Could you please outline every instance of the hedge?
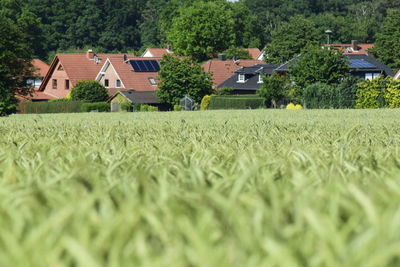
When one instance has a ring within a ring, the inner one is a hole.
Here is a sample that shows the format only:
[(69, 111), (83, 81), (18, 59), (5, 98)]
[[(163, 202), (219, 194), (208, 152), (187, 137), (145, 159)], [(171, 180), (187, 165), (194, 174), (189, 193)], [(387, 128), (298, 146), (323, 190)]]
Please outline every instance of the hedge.
[(254, 109), (265, 108), (265, 100), (256, 95), (239, 95), (235, 96), (212, 96), (210, 100), (208, 108), (209, 110), (228, 109)]
[(64, 102), (63, 101), (59, 102), (26, 102), (26, 106), (24, 107), (24, 111), (20, 111), (28, 114), (32, 113), (36, 114), (43, 113), (77, 113), (81, 112), (81, 107), (84, 103), (77, 101), (68, 101)]
[(89, 112), (93, 111), (104, 112), (110, 112), (111, 108), (111, 104), (106, 102), (98, 102), (96, 103), (83, 103), (81, 107), (81, 112)]

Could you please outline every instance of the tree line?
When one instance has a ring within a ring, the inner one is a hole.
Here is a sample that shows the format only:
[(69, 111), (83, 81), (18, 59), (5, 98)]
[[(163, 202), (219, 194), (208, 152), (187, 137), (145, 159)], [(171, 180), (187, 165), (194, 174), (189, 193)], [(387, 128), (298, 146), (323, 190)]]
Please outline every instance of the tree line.
[[(324, 30), (333, 29), (332, 41), (343, 43), (356, 39), (362, 42), (373, 43), (389, 8), (400, 8), (400, 2), (388, 0), (295, 0), (242, 0), (238, 2), (228, 2), (224, 0), (207, 0), (203, 1), (181, 0), (89, 0), (85, 1), (75, 0), (1, 0), (2, 9), (6, 8), (14, 12), (25, 10), (31, 18), (29, 25), (34, 55), (45, 59), (57, 51), (65, 51), (92, 47), (101, 52), (118, 52), (139, 51), (146, 47), (164, 47), (168, 44), (182, 45), (185, 41), (181, 32), (185, 30), (204, 32), (211, 27), (220, 29), (219, 34), (209, 36), (214, 40), (202, 40), (222, 44), (218, 47), (214, 43), (203, 49), (208, 51), (196, 51), (197, 47), (191, 48), (195, 54), (209, 53), (211, 49), (224, 49), (230, 46), (243, 47), (257, 47), (262, 48), (276, 37), (276, 31), (293, 17), (300, 15), (316, 27), (314, 39), (325, 42)], [(190, 20), (201, 7), (208, 11), (201, 14), (203, 18), (202, 22)], [(189, 21), (193, 25), (186, 25)]]

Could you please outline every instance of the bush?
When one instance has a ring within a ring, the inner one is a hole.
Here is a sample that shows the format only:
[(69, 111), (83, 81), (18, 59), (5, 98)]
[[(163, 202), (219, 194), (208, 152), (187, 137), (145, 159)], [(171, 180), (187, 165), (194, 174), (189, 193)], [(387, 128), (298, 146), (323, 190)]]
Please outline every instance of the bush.
[(204, 110), (203, 111), (208, 109), (210, 101), (210, 99), (214, 96), (216, 95), (207, 95), (205, 96), (204, 96), (201, 102), (200, 106), (200, 110)]
[(81, 107), (83, 103), (78, 101), (66, 101), (62, 102), (26, 102), (25, 112), (28, 114), (32, 113), (36, 114), (43, 113), (77, 113), (81, 112)]
[(89, 112), (93, 111), (104, 112), (110, 112), (111, 106), (111, 104), (106, 102), (98, 102), (96, 103), (83, 103), (81, 107), (81, 112)]
[(57, 99), (52, 99), (47, 102), (63, 102), (70, 101), (70, 99), (66, 98), (55, 98)]
[(353, 77), (348, 77), (343, 80), (340, 84), (334, 84), (330, 85), (323, 83), (318, 82), (310, 85), (306, 87), (303, 91), (301, 95), (301, 100), (306, 108), (312, 109), (337, 108), (354, 108), (356, 104), (356, 97), (358, 79)]
[(385, 91), (384, 98), (386, 103), (386, 107), (393, 108), (400, 108), (400, 81), (398, 80), (394, 80), (389, 83), (388, 83)]
[(183, 109), (184, 108), (180, 105), (174, 105), (173, 110), (176, 111), (182, 111)]
[(217, 91), (217, 95), (223, 96), (224, 95), (232, 95), (234, 91), (234, 89), (230, 87), (224, 87), (218, 90)]
[(252, 109), (265, 108), (264, 99), (257, 96), (256, 95), (252, 96), (242, 95), (238, 95), (240, 96), (212, 96), (209, 104), (208, 109), (212, 110), (225, 109)]
[(391, 77), (379, 77), (371, 81), (367, 80), (359, 84), (356, 95), (357, 96), (356, 105), (357, 108), (381, 108), (386, 106), (385, 99), (385, 92), (388, 85), (391, 81)]
[(153, 106), (149, 105), (147, 105), (143, 104), (145, 105), (140, 105), (140, 112), (153, 112), (158, 111), (158, 107)]
[(279, 105), (277, 104), (286, 98), (287, 98), (289, 85), (288, 80), (286, 76), (282, 76), (277, 74), (272, 74), (274, 75), (270, 75), (263, 78), (263, 83), (261, 86), (260, 90), (257, 91), (257, 94), (261, 97), (265, 99), (265, 103), (268, 103), (269, 106), (270, 102), (275, 109)]
[(71, 92), (71, 99), (75, 101), (91, 102), (92, 103), (108, 101), (106, 100), (109, 98), (107, 90), (104, 86), (99, 83), (95, 81), (80, 81), (82, 82), (78, 82)]

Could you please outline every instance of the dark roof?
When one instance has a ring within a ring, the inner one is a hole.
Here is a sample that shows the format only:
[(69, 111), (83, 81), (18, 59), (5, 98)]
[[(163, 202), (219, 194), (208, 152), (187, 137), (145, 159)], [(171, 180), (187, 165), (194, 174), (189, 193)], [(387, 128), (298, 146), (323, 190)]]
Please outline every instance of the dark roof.
[[(384, 72), (385, 75), (390, 76), (394, 76), (394, 73), (390, 67), (378, 61), (374, 58), (368, 55), (364, 54), (348, 54), (343, 56), (348, 58), (350, 62), (350, 71), (353, 72), (359, 71), (364, 72), (370, 71), (377, 72)], [(278, 72), (289, 72), (289, 68), (295, 64), (296, 64), (296, 59), (301, 58), (301, 56), (298, 56), (293, 59), (279, 66), (276, 70)], [(358, 64), (363, 61), (366, 64)]]
[[(259, 74), (261, 73), (265, 75), (273, 75), (274, 71), (279, 65), (269, 64), (259, 64), (249, 67), (243, 67), (235, 72), (235, 74), (217, 87), (219, 88), (228, 87), (232, 88), (236, 90), (255, 90), (259, 89), (260, 85), (259, 80)], [(245, 83), (238, 83), (238, 74), (245, 74), (247, 79)]]
[(160, 102), (158, 98), (156, 97), (155, 92), (156, 91), (120, 91), (119, 93), (126, 97), (128, 100), (134, 104), (159, 104)]
[(351, 65), (350, 67), (351, 71), (364, 71), (362, 72), (371, 71), (377, 71), (382, 72), (382, 71), (388, 76), (392, 76), (392, 78), (395, 74), (392, 69), (388, 66), (378, 61), (374, 58), (368, 55), (361, 55), (350, 54), (348, 55), (344, 55), (349, 58)]

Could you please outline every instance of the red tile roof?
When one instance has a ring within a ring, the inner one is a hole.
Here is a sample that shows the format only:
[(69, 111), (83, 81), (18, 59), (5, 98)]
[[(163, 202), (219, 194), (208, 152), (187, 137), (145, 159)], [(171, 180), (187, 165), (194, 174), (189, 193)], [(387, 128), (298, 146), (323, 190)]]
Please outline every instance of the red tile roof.
[(224, 61), (213, 59), (215, 60), (210, 60), (202, 64), (204, 71), (212, 73), (214, 86), (216, 87), (225, 81), (233, 75), (235, 71), (236, 71), (242, 67), (249, 67), (258, 64), (265, 64), (265, 62), (264, 61), (254, 60), (240, 60), (236, 62), (235, 62), (231, 60)]
[(145, 52), (150, 52), (152, 55), (152, 57), (161, 58), (166, 54), (172, 54), (173, 52), (166, 48), (147, 48), (143, 55), (143, 56), (147, 53)]
[(93, 60), (88, 59), (87, 54), (57, 54), (53, 61), (49, 71), (45, 77), (39, 90), (42, 91), (45, 89), (46, 85), (59, 62), (60, 62), (68, 76), (72, 86), (73, 87), (77, 82), (85, 80), (94, 80), (102, 67), (107, 58), (115, 56), (124, 57), (120, 54), (96, 54), (100, 61), (101, 62), (97, 63)]
[(16, 95), (17, 98), (21, 100), (32, 101), (43, 101), (57, 98), (43, 92), (34, 90), (36, 91), (30, 93), (30, 94), (25, 96), (21, 95)]
[(31, 63), (33, 66), (35, 70), (35, 75), (36, 75), (43, 78), (44, 77), (45, 77), (50, 67), (49, 65), (39, 59), (33, 59)]
[(250, 53), (248, 54), (253, 58), (251, 59), (257, 60), (259, 56), (260, 56), (262, 52), (257, 48), (246, 48), (248, 49), (244, 49), (246, 50)]
[[(123, 57), (119, 56), (120, 57), (110, 57), (109, 59), (111, 63), (121, 80), (125, 88), (122, 90), (146, 91), (154, 91), (157, 89), (157, 85), (152, 85), (149, 80), (149, 78), (154, 78), (156, 81), (158, 77), (158, 72), (137, 72), (133, 71), (131, 64), (124, 62)], [(141, 58), (129, 58), (129, 60), (156, 60), (159, 62), (162, 58), (148, 58), (148, 59), (140, 57)], [(109, 88), (110, 94), (119, 91), (121, 91), (121, 89)]]
[(374, 47), (374, 44), (357, 44), (357, 50), (353, 50), (352, 48), (352, 44), (333, 44), (328, 46), (332, 46), (335, 49), (340, 50), (344, 53), (342, 54), (368, 54), (368, 51), (369, 49)]

